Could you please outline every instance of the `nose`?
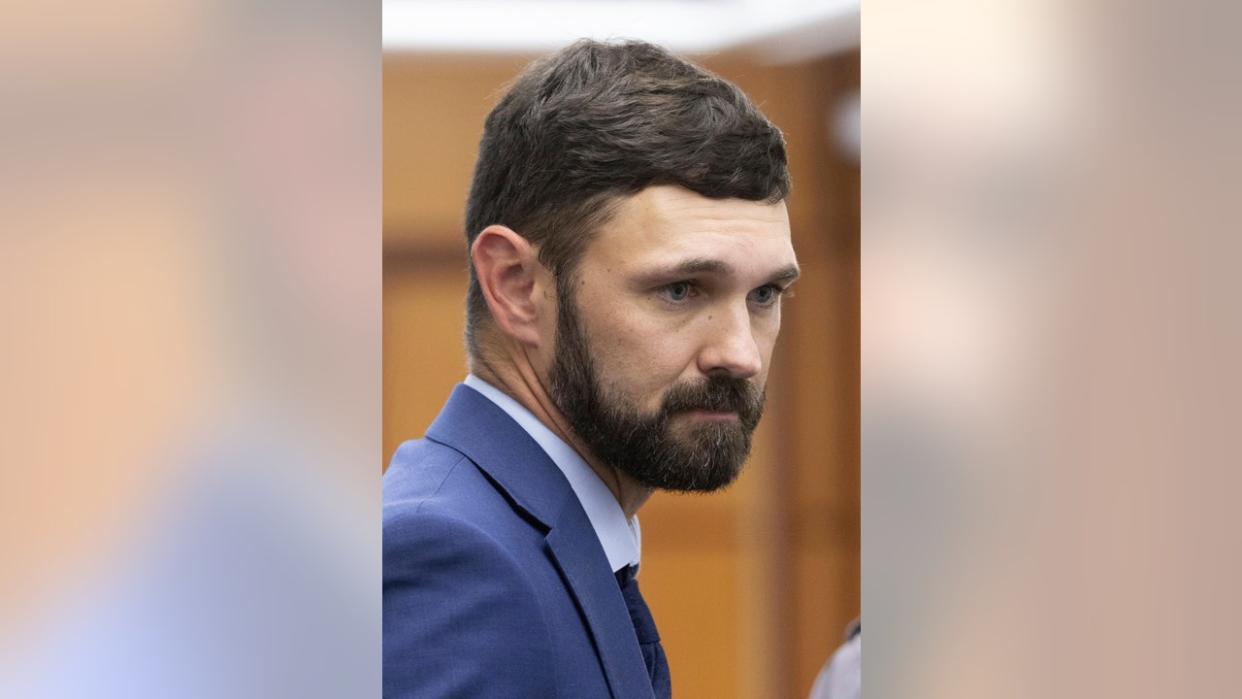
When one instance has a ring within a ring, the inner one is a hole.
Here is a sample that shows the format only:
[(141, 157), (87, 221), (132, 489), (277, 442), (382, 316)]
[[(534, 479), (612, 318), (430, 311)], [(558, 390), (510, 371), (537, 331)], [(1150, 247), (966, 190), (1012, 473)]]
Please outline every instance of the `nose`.
[(698, 357), (699, 369), (706, 375), (727, 375), (733, 378), (748, 379), (757, 375), (762, 370), (762, 357), (752, 329), (749, 311), (744, 308), (739, 311), (721, 312), (713, 314), (707, 321), (709, 327), (707, 339)]

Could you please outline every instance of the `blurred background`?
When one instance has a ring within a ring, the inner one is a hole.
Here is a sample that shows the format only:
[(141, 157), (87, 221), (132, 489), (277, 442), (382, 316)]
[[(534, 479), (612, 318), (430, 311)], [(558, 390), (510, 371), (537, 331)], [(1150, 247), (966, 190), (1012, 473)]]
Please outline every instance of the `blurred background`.
[(787, 136), (794, 189), (788, 202), (794, 242), (804, 275), (786, 309), (770, 380), (768, 409), (751, 459), (740, 481), (725, 493), (708, 496), (656, 495), (643, 509), (643, 584), (673, 669), (677, 697), (805, 698), (819, 669), (836, 648), (848, 623), (859, 614), (859, 168), (858, 157), (859, 19), (857, 2), (660, 1), (642, 2), (449, 2), (390, 0), (384, 4), (384, 456), (389, 457), (401, 441), (420, 437), (466, 369), (462, 339), (467, 271), (464, 207), (484, 118), (528, 61), (582, 38), (640, 38), (665, 45), (740, 86)]

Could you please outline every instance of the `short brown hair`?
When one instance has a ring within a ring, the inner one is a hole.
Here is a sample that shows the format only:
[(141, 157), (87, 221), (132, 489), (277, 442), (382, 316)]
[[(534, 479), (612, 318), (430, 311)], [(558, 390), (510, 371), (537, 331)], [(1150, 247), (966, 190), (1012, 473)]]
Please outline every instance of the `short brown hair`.
[[(653, 185), (676, 184), (710, 198), (735, 198), (776, 203), (788, 195), (790, 184), (783, 136), (736, 86), (650, 43), (635, 41), (610, 43), (582, 39), (555, 54), (532, 64), (520, 75), (487, 118), (467, 206), (466, 223), (467, 249), (488, 225), (503, 224), (539, 247), (539, 259), (561, 282), (570, 277), (594, 231), (607, 220), (612, 202)], [(488, 311), (472, 264), (467, 302), (466, 342), (472, 355), (478, 355), (476, 330)]]

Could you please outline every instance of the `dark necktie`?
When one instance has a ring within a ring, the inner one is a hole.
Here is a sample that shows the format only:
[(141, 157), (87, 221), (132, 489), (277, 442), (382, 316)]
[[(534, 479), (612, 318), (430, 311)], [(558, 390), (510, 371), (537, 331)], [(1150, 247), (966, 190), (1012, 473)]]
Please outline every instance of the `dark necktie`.
[(633, 566), (628, 566), (616, 572), (616, 577), (630, 614), (656, 699), (671, 699), (671, 682), (668, 664), (652, 615), (640, 592), (635, 575), (636, 571)]

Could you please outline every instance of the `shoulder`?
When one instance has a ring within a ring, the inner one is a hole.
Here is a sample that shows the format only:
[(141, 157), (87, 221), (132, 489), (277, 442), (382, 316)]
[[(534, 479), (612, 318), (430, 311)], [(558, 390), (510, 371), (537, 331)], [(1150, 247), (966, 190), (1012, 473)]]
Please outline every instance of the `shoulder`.
[(383, 591), (384, 680), (385, 696), (467, 696), (486, 697), (516, 691), (523, 695), (552, 696), (555, 692), (550, 636), (535, 589), (514, 556), (479, 526), (432, 508), (409, 508), (385, 517)]
[[(457, 571), (471, 578), (480, 577), (483, 573), (504, 574), (501, 581), (515, 583), (523, 577), (518, 563), (510, 551), (477, 524), (456, 513), (448, 512), (434, 505), (430, 506), (385, 507), (383, 529), (384, 578), (386, 586), (390, 578), (405, 576), (443, 576), (446, 571)], [(474, 582), (489, 582), (485, 579)]]
[(468, 460), (461, 452), (428, 439), (406, 441), (397, 449), (383, 477), (383, 491), (385, 507), (395, 502), (433, 495), (451, 475), (458, 471), (458, 467)]
[(861, 628), (859, 620), (854, 620), (847, 629), (844, 641), (825, 665), (816, 680), (811, 693), (811, 699), (856, 699), (861, 696)]
[[(470, 458), (453, 448), (428, 439), (404, 443), (398, 450), (384, 476), (382, 520), (386, 555), (399, 552), (405, 539), (421, 539), (420, 547), (441, 543), (483, 544), (488, 533), (510, 544), (507, 537), (529, 533), (530, 525), (516, 511), (502, 490)], [(471, 526), (477, 535), (449, 529)]]
[(455, 449), (425, 439), (403, 443), (397, 451), (384, 477), (382, 523), (385, 581), (407, 564), (417, 567), (443, 566), (458, 563), (463, 556), (489, 561), (492, 566), (506, 566), (513, 560), (484, 528), (476, 524), (477, 511), (487, 500), (483, 491), (492, 489), (467, 457)]

